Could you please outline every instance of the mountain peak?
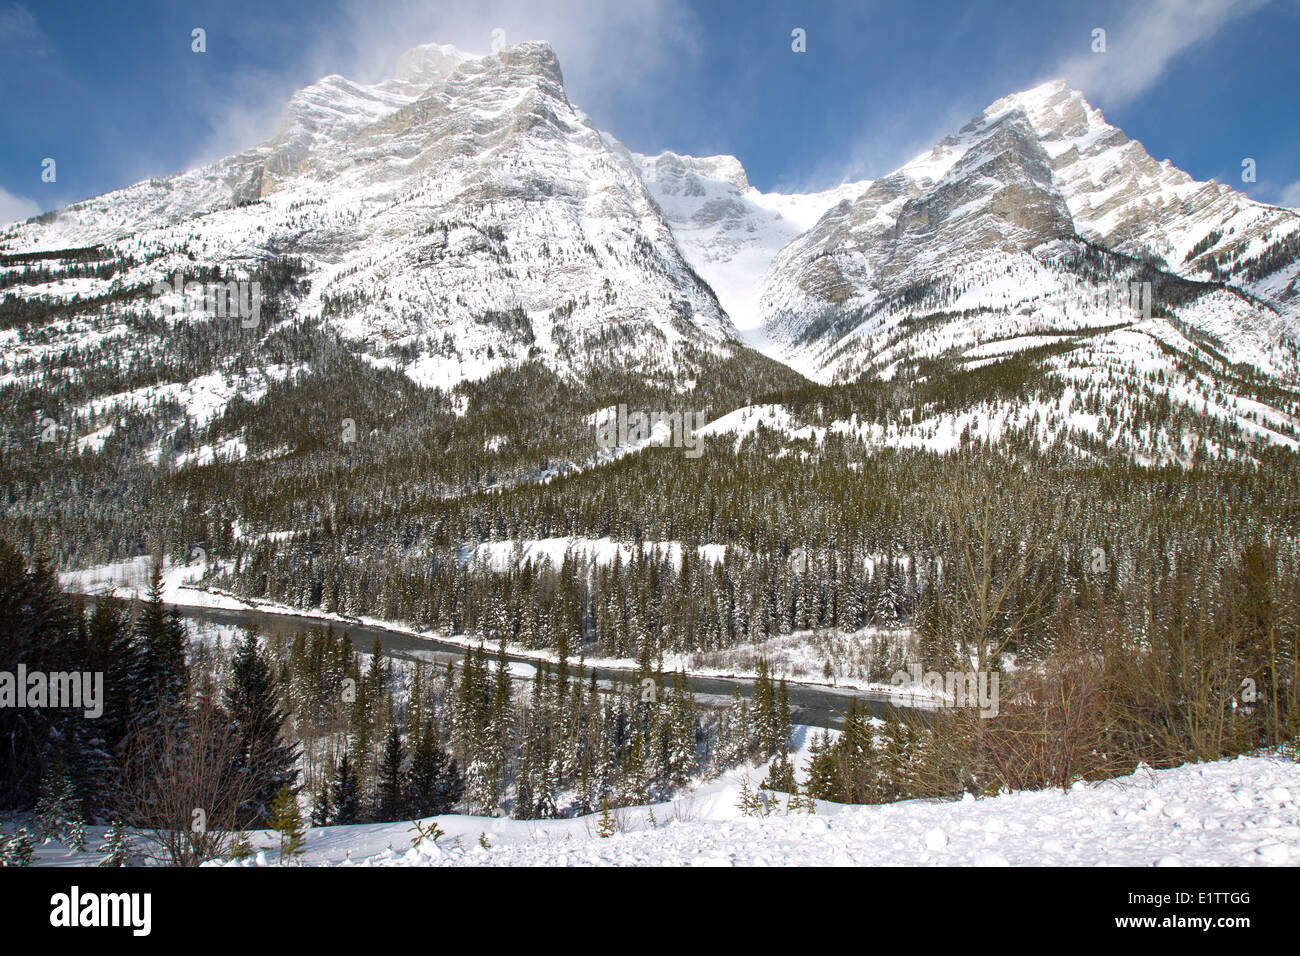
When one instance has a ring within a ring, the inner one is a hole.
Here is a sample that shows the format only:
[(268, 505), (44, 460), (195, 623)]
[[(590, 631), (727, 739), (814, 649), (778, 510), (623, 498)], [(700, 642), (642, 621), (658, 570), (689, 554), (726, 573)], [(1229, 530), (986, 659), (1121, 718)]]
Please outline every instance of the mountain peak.
[(655, 156), (643, 156), (638, 158), (645, 168), (645, 176), (668, 183), (694, 175), (727, 182), (742, 192), (750, 187), (744, 167), (736, 157), (729, 155), (698, 157), (680, 154), (665, 150)]
[(473, 64), (481, 69), (489, 69), (498, 64), (511, 68), (540, 73), (562, 84), (562, 78), (558, 56), (549, 43), (542, 41), (527, 41), (504, 47), (500, 51), (489, 54), (469, 54), (452, 45), (433, 42), (419, 45), (409, 49), (399, 56), (394, 71), (393, 81), (421, 86), (426, 86), (447, 78), (463, 65)]
[(563, 77), (558, 56), (550, 44), (543, 41), (527, 41), (514, 45), (505, 47), (495, 56), (504, 65), (510, 68), (543, 75), (563, 88)]
[(1025, 114), (1041, 137), (1048, 139), (1076, 136), (1107, 126), (1101, 111), (1091, 106), (1081, 92), (1070, 87), (1066, 80), (1057, 78), (1023, 91), (1006, 96), (992, 103), (983, 113), (981, 118), (987, 120), (1009, 111), (1017, 110)]
[(475, 57), (460, 50), (450, 44), (428, 43), (411, 48), (399, 56), (394, 72), (394, 78), (406, 82), (426, 84), (448, 75), (462, 63)]
[(1079, 91), (1072, 89), (1065, 77), (1056, 77), (1034, 86), (1002, 98), (1003, 100), (1014, 99), (1024, 102), (1045, 101), (1053, 100), (1063, 96), (1082, 95)]

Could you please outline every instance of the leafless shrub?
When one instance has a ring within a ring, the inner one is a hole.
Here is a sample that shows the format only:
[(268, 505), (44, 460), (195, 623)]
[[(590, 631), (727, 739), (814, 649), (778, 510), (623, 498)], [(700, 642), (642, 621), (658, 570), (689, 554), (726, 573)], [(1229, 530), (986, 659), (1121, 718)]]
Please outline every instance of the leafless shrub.
[(670, 821), (677, 821), (685, 823), (693, 822), (699, 819), (699, 812), (694, 793), (684, 793), (672, 799), (672, 814)]
[(156, 861), (171, 866), (194, 866), (226, 855), (238, 826), (239, 810), (254, 796), (250, 774), (229, 772), (240, 750), (240, 737), (222, 709), (202, 699), (191, 709), (182, 709), (152, 725), (136, 729), (129, 746), (130, 785), (124, 789), (121, 811), (125, 823), (147, 833), (146, 852)]

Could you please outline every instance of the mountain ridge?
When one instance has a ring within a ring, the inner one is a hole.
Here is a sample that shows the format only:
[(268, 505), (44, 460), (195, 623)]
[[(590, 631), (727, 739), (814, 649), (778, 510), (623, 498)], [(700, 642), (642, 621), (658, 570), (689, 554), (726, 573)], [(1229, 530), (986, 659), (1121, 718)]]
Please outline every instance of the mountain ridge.
[[(1117, 355), (1133, 389), (1154, 361), (1178, 403), (1209, 386), (1185, 369), (1208, 362), (1216, 382), (1246, 366), (1276, 387), (1296, 389), (1300, 215), (1191, 178), (1167, 160), (1158, 163), (1062, 80), (1000, 98), (961, 128), (889, 174), (809, 194), (761, 193), (736, 157), (633, 153), (569, 102), (558, 58), (547, 43), (527, 43), (478, 57), (436, 43), (403, 53), (390, 78), (365, 86), (331, 74), (292, 95), (272, 139), (196, 170), (139, 183), (0, 231), (0, 252), (14, 262), (15, 305), (59, 307), (74, 314), (60, 340), (66, 344), (136, 334), (127, 324), (77, 306), (82, 299), (133, 301), (155, 319), (167, 305), (141, 291), (180, 272), (244, 279), (277, 260), (297, 263), (291, 298), (274, 315), (321, 323), (372, 365), (401, 372), (418, 385), (452, 388), (531, 362), (578, 382), (601, 368), (689, 386), (710, 362), (739, 359), (755, 370), (751, 347), (824, 384), (916, 374), (917, 364), (942, 359), (971, 370), (988, 362), (991, 342), (1020, 342), (1032, 352), (1046, 336), (1073, 343), (1069, 356), (1046, 360), (1059, 383), (1086, 367), (1094, 389)], [(121, 263), (110, 277), (36, 282), (36, 262), (68, 249), (94, 248)], [(18, 337), (12, 369), (37, 369), (59, 346)], [(1153, 288), (1155, 314), (1110, 307), (1132, 283)], [(227, 362), (204, 371), (223, 379), (225, 395), (261, 393)], [(1290, 407), (1270, 410), (1279, 436), (1295, 429)], [(197, 402), (198, 379), (177, 385), (184, 404)], [(1232, 383), (1216, 414), (1245, 399)]]

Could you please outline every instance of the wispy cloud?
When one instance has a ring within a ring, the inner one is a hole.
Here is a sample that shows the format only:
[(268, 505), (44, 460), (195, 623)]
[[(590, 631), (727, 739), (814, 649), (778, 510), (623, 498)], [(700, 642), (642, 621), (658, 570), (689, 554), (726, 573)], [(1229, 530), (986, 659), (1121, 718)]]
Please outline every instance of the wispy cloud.
[(1138, 97), (1158, 82), (1174, 59), (1196, 46), (1210, 40), (1225, 25), (1266, 5), (1271, 0), (1152, 0), (1136, 4), (1115, 24), (1099, 22), (1095, 26), (1105, 30), (1105, 52), (1086, 51), (1073, 54), (1062, 62), (1058, 74), (1065, 76), (1074, 87), (1086, 91), (1091, 98), (1110, 106), (1122, 104)]
[(45, 79), (57, 66), (52, 45), (29, 9), (21, 4), (0, 2), (0, 88), (11, 96), (26, 83), (30, 83), (36, 74)]
[[(1197, 46), (1205, 46), (1227, 25), (1268, 5), (1272, 0), (1146, 0), (1109, 9), (1119, 13), (1098, 12), (1096, 22), (1081, 32), (1077, 20), (1064, 24), (1056, 34), (1037, 32), (1030, 41), (1025, 35), (1011, 30), (1007, 36), (1024, 48), (1042, 50), (1035, 57), (991, 56), (976, 86), (989, 91), (984, 102), (974, 102), (970, 91), (919, 82), (894, 93), (891, 116), (873, 116), (869, 126), (863, 128), (845, 157), (830, 157), (800, 181), (805, 189), (885, 175), (963, 125), (977, 111), (1002, 96), (1063, 76), (1096, 106), (1116, 107), (1137, 99), (1157, 85), (1181, 55), (1211, 55)], [(1106, 30), (1106, 52), (1091, 52), (1091, 29)], [(953, 29), (936, 24), (936, 37), (951, 39)]]
[(19, 222), (38, 214), (42, 211), (39, 205), (33, 200), (13, 194), (0, 186), (0, 226), (5, 226), (15, 222)]
[(49, 53), (49, 44), (31, 12), (23, 4), (11, 3), (0, 7), (0, 43), (7, 52), (23, 52), (29, 56), (41, 56)]
[(396, 59), (408, 49), (427, 42), (449, 43), (470, 54), (486, 54), (492, 47), (493, 31), (500, 28), (508, 45), (526, 41), (547, 41), (555, 48), (564, 73), (567, 92), (576, 106), (594, 114), (616, 102), (625, 105), (629, 96), (655, 97), (656, 78), (682, 55), (698, 56), (700, 48), (696, 19), (683, 0), (621, 0), (616, 4), (591, 0), (491, 0), (475, 4), (430, 4), (425, 0), (399, 0), (381, 5), (371, 0), (349, 0), (342, 10), (342, 29), (321, 31), (297, 64), (291, 80), (285, 74), (246, 72), (241, 78), (236, 95), (213, 107), (210, 135), (197, 145), (187, 166), (197, 166), (269, 138), (278, 126), (287, 97), (293, 90), (334, 72), (361, 83), (374, 83), (391, 76)]
[(1296, 208), (1300, 208), (1300, 180), (1296, 180), (1283, 188), (1279, 201), (1280, 205)]

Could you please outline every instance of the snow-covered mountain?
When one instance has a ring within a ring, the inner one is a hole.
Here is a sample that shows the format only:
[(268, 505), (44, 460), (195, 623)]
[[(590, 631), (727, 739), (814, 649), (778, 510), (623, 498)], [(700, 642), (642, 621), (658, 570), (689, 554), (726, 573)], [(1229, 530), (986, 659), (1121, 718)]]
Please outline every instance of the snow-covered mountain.
[[(901, 348), (912, 348), (899, 328), (938, 311), (987, 313), (971, 333), (981, 339), (1115, 324), (1115, 316), (1091, 305), (1105, 296), (1117, 268), (1121, 284), (1146, 277), (1116, 259), (1101, 275), (1084, 276), (1075, 267), (1090, 245), (1139, 260), (1138, 265), (1203, 283), (1226, 282), (1244, 294), (1219, 298), (1202, 332), (1236, 341), (1234, 360), (1293, 372), (1291, 357), (1276, 355), (1277, 338), (1297, 328), (1300, 218), (1294, 210), (1264, 205), (1220, 184), (1197, 182), (1167, 161), (1158, 163), (1060, 80), (997, 101), (967, 125), (893, 173), (865, 185), (855, 200), (837, 203), (815, 226), (780, 250), (766, 274), (760, 305), (766, 329), (820, 378), (852, 377), (868, 366), (885, 370)], [(950, 348), (971, 337), (960, 334), (943, 341)], [(1198, 315), (1208, 310), (1197, 295), (1192, 304)]]
[[(1222, 427), (1245, 439), (1295, 446), (1299, 434), (1289, 401), (1300, 382), (1296, 332), (1300, 327), (1300, 216), (1294, 210), (1261, 204), (1221, 184), (1198, 182), (1168, 161), (1157, 162), (1060, 80), (997, 101), (967, 125), (889, 175), (809, 196), (767, 196), (750, 187), (740, 164), (731, 157), (639, 156), (642, 174), (687, 257), (754, 342), (810, 377), (828, 383), (917, 371), (917, 363), (942, 359), (950, 371), (972, 371), (1023, 355), (1045, 368), (1056, 395), (921, 418), (890, 434), (845, 421), (833, 428), (875, 442), (952, 449), (968, 433), (995, 440), (1018, 432), (1049, 445), (1065, 440), (1125, 449), (1141, 460), (1191, 461), (1207, 430)], [(1135, 427), (1142, 406), (1163, 401), (1204, 422), (1204, 430)], [(713, 431), (729, 431), (732, 419), (801, 433), (776, 409), (758, 407), (721, 420)], [(1201, 450), (1215, 455), (1221, 442), (1211, 439)]]
[[(891, 175), (811, 194), (760, 193), (733, 156), (634, 155), (568, 102), (557, 57), (546, 44), (528, 43), (482, 57), (432, 43), (402, 55), (392, 78), (370, 86), (330, 75), (293, 95), (274, 138), (200, 169), (137, 184), (4, 229), (0, 239), (10, 306), (56, 308), (59, 322), (40, 333), (3, 331), (8, 360), (0, 382), (31, 378), (49, 358), (89, 344), (154, 333), (104, 305), (105, 301), (162, 315), (168, 302), (150, 292), (161, 278), (250, 276), (269, 262), (293, 259), (306, 280), (259, 335), (292, 317), (319, 320), (373, 364), (399, 369), (418, 383), (448, 386), (527, 361), (576, 379), (596, 368), (624, 368), (685, 383), (697, 381), (701, 357), (745, 354), (745, 340), (822, 383), (917, 374), (917, 362), (939, 359), (969, 371), (1030, 352), (1082, 401), (1115, 410), (1134, 400), (1166, 401), (1266, 440), (1292, 445), (1300, 436), (1288, 399), (1300, 384), (1300, 213), (1252, 201), (1224, 185), (1197, 182), (1167, 161), (1157, 162), (1061, 81), (1006, 97)], [(238, 393), (252, 398), (290, 367), (260, 367), (256, 377), (234, 359), (167, 388), (201, 424)], [(1204, 435), (1141, 434), (1130, 428), (1123, 439), (1140, 457), (1185, 459)], [(916, 442), (998, 421), (1022, 423), (1033, 409), (1007, 408), (931, 424)], [(1103, 445), (1119, 439), (1103, 415), (1083, 429)], [(160, 398), (125, 392), (103, 398), (101, 409)], [(1147, 308), (1127, 304), (1132, 283), (1152, 285)], [(85, 265), (85, 256), (118, 263), (104, 275)], [(1081, 427), (1066, 409), (1058, 424)]]
[[(447, 385), (532, 358), (567, 373), (599, 362), (674, 370), (681, 345), (727, 355), (736, 347), (736, 332), (709, 287), (692, 272), (626, 151), (609, 147), (588, 119), (567, 100), (557, 57), (548, 45), (531, 42), (478, 58), (441, 45), (420, 46), (401, 57), (394, 78), (366, 87), (332, 75), (293, 95), (274, 139), (198, 170), (137, 184), (7, 229), (0, 236), (0, 250), (8, 254), (97, 246), (136, 263), (128, 272), (78, 290), (84, 296), (153, 283), (178, 271), (188, 276), (204, 268), (245, 270), (273, 255), (302, 258), (311, 291), (296, 307), (302, 316), (321, 316), (374, 360), (393, 361), (418, 382)], [(31, 297), (59, 296), (60, 288), (28, 285), (22, 292)]]
[[(1164, 267), (1188, 278), (1232, 281), (1253, 293), (1272, 300), (1293, 318), (1300, 314), (1299, 261), (1281, 262), (1288, 238), (1294, 243), (1300, 223), (1296, 210), (1259, 203), (1223, 184), (1199, 182), (1167, 160), (1156, 162), (1137, 141), (1128, 138), (1061, 80), (995, 102), (984, 113), (985, 118), (1013, 110), (1023, 112), (1050, 158), (1055, 185), (1067, 203), (1078, 235), (1122, 253), (1154, 259)], [(1280, 265), (1271, 282), (1261, 282), (1258, 276), (1272, 261)]]

